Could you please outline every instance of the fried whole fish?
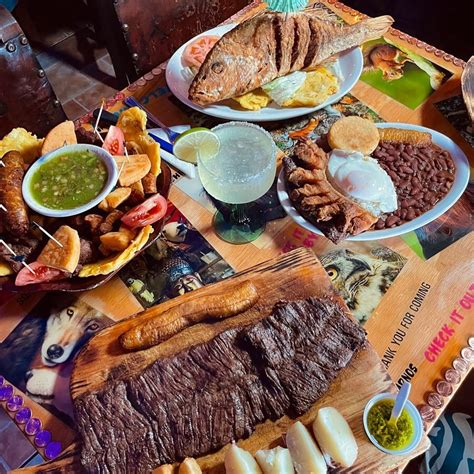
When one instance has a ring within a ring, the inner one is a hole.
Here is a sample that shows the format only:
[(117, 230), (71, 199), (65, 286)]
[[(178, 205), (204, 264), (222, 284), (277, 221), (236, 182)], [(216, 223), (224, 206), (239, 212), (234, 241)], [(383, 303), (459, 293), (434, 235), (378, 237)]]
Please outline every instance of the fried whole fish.
[(298, 70), (310, 70), (332, 56), (348, 49), (359, 45), (368, 40), (378, 38), (384, 34), (393, 22), (393, 17), (385, 16), (364, 20), (354, 25), (342, 26), (320, 18), (316, 12), (305, 11), (288, 15), (281, 13), (267, 12), (244, 22), (223, 36), (216, 44), (207, 56), (189, 89), (189, 99), (200, 105), (207, 105), (215, 102), (245, 94), (277, 78)]

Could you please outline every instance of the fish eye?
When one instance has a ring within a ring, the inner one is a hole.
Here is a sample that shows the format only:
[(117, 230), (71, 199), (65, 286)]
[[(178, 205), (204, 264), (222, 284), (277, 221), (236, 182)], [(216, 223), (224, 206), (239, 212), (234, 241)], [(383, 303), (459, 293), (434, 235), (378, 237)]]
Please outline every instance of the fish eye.
[(68, 308), (66, 312), (66, 314), (70, 317), (72, 317), (74, 314), (74, 310), (72, 308)]
[(338, 275), (338, 271), (333, 267), (327, 267), (326, 270), (331, 280), (335, 280), (336, 279)]
[(211, 70), (217, 74), (219, 74), (223, 72), (224, 68), (223, 64), (220, 62), (216, 62), (211, 65)]

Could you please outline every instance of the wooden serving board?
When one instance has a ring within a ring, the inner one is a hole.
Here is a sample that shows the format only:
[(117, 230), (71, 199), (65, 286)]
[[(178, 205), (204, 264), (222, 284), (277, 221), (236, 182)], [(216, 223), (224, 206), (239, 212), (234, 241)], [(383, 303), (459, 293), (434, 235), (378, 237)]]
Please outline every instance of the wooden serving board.
[[(102, 389), (109, 379), (115, 381), (139, 372), (160, 357), (172, 355), (191, 345), (209, 340), (224, 329), (257, 320), (267, 315), (278, 301), (305, 298), (312, 296), (336, 298), (345, 308), (344, 303), (335, 292), (326, 273), (313, 253), (307, 250), (299, 249), (240, 273), (229, 279), (166, 302), (159, 306), (161, 311), (225, 288), (238, 282), (250, 279), (256, 286), (260, 296), (258, 303), (245, 313), (213, 324), (198, 324), (185, 330), (159, 346), (134, 353), (125, 353), (118, 344), (117, 337), (136, 323), (135, 318), (146, 318), (139, 315), (121, 322), (104, 330), (88, 342), (76, 359), (71, 381), (71, 393), (74, 400), (93, 391)], [(357, 464), (343, 472), (386, 472), (403, 464), (426, 449), (428, 445), (426, 435), (417, 449), (408, 456), (389, 456), (376, 449), (365, 435), (362, 422), (362, 414), (367, 401), (375, 394), (396, 390), (387, 372), (370, 344), (359, 352), (333, 383), (326, 395), (315, 404), (300, 420), (307, 425), (314, 420), (317, 410), (324, 406), (334, 406), (344, 415), (354, 432), (359, 448)], [(247, 439), (239, 441), (239, 445), (253, 453), (259, 449), (273, 447), (283, 443), (282, 435), (294, 421), (286, 416), (275, 422), (268, 421), (257, 426), (253, 435)], [(205, 473), (224, 473), (223, 459), (228, 446), (197, 460)], [(68, 466), (69, 472), (76, 472), (79, 468), (78, 456), (81, 447), (75, 446), (69, 450), (70, 455), (54, 462), (54, 468)], [(50, 472), (44, 464), (40, 472)], [(352, 317), (347, 309), (348, 317)]]

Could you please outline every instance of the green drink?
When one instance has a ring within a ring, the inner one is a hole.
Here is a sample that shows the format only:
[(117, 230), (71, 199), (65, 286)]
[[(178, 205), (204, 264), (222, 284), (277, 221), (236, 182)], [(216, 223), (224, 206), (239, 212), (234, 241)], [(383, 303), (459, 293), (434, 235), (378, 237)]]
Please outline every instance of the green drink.
[(261, 127), (246, 122), (230, 122), (216, 127), (212, 130), (220, 140), (220, 148), (217, 154), (210, 156), (204, 156), (198, 155), (198, 170), (201, 181), (206, 191), (217, 200), (230, 205), (225, 212), (218, 211), (214, 218), (215, 232), (223, 239), (232, 243), (246, 243), (254, 240), (263, 232), (265, 224), (263, 219), (255, 205), (250, 204), (265, 194), (270, 188), (275, 178), (276, 166), (276, 147), (270, 134)]

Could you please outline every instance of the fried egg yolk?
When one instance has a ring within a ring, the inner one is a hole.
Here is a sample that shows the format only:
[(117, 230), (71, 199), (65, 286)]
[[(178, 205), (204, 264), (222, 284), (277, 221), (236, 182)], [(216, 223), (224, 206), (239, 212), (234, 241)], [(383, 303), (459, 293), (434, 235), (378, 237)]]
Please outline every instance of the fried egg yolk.
[(392, 212), (398, 208), (397, 197), (393, 183), (390, 177), (382, 168), (374, 158), (364, 156), (358, 152), (348, 152), (340, 150), (333, 150), (330, 155), (328, 166), (328, 176), (333, 185), (344, 195), (352, 199), (367, 210), (376, 216), (386, 212)]

